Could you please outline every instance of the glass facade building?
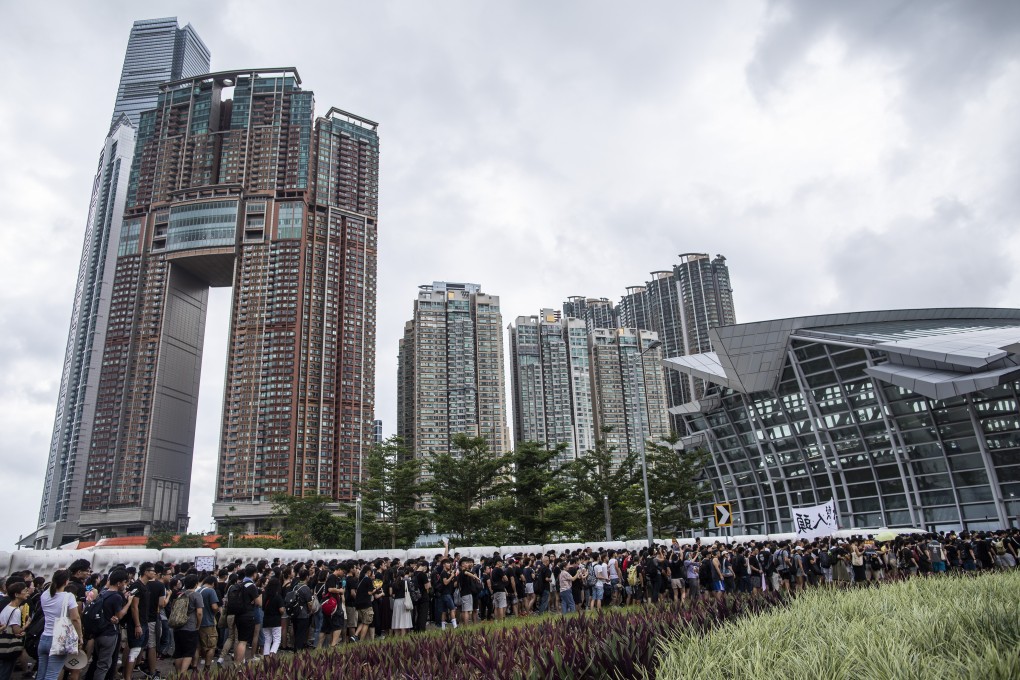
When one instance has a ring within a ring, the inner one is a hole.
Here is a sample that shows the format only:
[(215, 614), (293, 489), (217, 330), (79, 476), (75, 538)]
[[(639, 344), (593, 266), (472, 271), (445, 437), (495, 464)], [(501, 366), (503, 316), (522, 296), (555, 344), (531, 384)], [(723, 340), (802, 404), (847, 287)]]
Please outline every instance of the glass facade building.
[(735, 533), (757, 534), (792, 531), (790, 507), (838, 501), (842, 528), (913, 527), (942, 530), (994, 528), (1016, 523), (1020, 502), (1020, 309), (934, 309), (869, 312), (788, 319), (714, 328), (710, 331), (715, 352), (664, 359), (666, 368), (703, 380), (707, 387), (700, 399), (671, 410), (684, 420), (689, 432), (683, 445), (708, 448), (713, 462), (705, 471), (714, 491), (712, 499), (694, 513), (709, 518), (713, 502), (730, 501), (734, 511)]

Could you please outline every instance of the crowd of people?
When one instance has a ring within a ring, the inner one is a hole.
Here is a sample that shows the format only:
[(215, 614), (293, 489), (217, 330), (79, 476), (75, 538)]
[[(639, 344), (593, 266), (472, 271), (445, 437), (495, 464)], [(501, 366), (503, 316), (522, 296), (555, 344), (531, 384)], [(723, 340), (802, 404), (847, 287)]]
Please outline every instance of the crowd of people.
[[(799, 591), (806, 588), (868, 586), (902, 578), (1016, 568), (1020, 551), (1020, 530), (985, 533), (912, 534), (881, 542), (868, 537), (735, 544), (680, 541), (636, 551), (586, 549), (540, 554), (494, 555), (477, 560), (446, 549), (431, 559), (280, 562), (263, 560), (245, 565), (240, 559), (213, 572), (198, 572), (192, 563), (119, 565), (105, 574), (95, 573), (83, 558), (47, 577), (27, 572), (12, 573), (4, 580), (0, 611), (0, 668), (0, 680), (9, 680), (18, 665), (37, 680), (90, 680), (131, 679), (136, 672), (157, 679), (159, 659), (172, 657), (176, 672), (216, 665), (249, 663), (279, 652), (333, 646), (434, 628), (454, 628), (488, 620), (656, 602), (662, 599), (721, 598), (726, 592)], [(67, 618), (90, 662), (79, 670), (64, 670), (67, 653), (55, 654), (54, 628)]]

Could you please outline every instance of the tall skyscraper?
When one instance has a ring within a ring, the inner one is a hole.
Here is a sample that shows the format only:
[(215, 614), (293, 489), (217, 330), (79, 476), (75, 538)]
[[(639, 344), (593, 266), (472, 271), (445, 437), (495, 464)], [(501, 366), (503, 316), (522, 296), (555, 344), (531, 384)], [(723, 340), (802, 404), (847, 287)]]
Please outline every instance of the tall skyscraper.
[(682, 304), (680, 308), (685, 354), (692, 354), (712, 351), (709, 329), (736, 324), (729, 274), (725, 256), (718, 255), (712, 260), (707, 254), (689, 253), (680, 256), (680, 263), (673, 268)]
[(377, 123), (334, 108), (316, 120), (313, 93), (303, 89), (295, 68), (231, 71), (188, 77), (162, 85), (154, 108), (141, 113), (118, 250), (80, 523), (82, 532), (102, 535), (144, 533), (155, 527), (186, 530), (207, 294), (210, 286), (232, 286), (232, 302), (214, 516), (257, 531), (271, 512), (273, 493), (319, 494), (346, 501), (354, 497), (363, 455), (374, 439), (374, 376), (378, 167)]
[(191, 25), (179, 29), (176, 17), (136, 21), (131, 30), (111, 122), (112, 127), (123, 114), (136, 128), (142, 112), (154, 108), (161, 83), (187, 78), (208, 72), (210, 65), (210, 52)]
[(516, 442), (534, 441), (553, 447), (563, 444), (567, 447), (560, 462), (567, 462), (595, 445), (586, 326), (581, 319), (563, 318), (555, 310), (545, 309), (537, 316), (518, 316), (515, 323), (509, 326), (512, 385), (515, 419), (514, 438)]
[[(663, 353), (667, 358), (712, 351), (708, 330), (713, 327), (736, 324), (730, 279), (725, 257), (718, 255), (713, 259), (703, 253), (688, 253), (680, 256), (680, 263), (669, 270), (652, 272), (652, 278), (642, 286), (629, 287), (620, 302), (621, 323), (627, 327), (646, 328), (656, 333), (663, 344)], [(675, 371), (670, 371), (665, 375), (668, 403), (673, 408), (700, 398), (704, 391), (704, 381)], [(677, 417), (673, 423), (678, 429), (683, 427), (682, 421)]]
[(109, 132), (103, 146), (94, 182), (78, 275), (38, 521), (38, 529), (22, 543), (42, 548), (57, 546), (80, 535), (78, 524), (92, 439), (103, 347), (106, 337), (117, 252), (140, 112), (155, 107), (161, 83), (209, 71), (210, 53), (190, 24), (180, 29), (176, 18), (136, 21), (131, 30)]
[[(596, 431), (600, 438), (604, 437), (608, 444), (617, 448), (617, 456), (622, 456), (629, 451), (643, 451), (647, 439), (660, 439), (670, 434), (665, 385), (661, 363), (663, 356), (662, 347), (655, 344), (659, 339), (654, 332), (629, 328), (595, 329), (589, 336), (589, 349), (591, 361), (592, 391)], [(604, 427), (613, 428), (607, 435), (601, 434)]]
[(563, 304), (563, 316), (577, 318), (584, 321), (589, 332), (596, 328), (603, 328), (612, 329), (618, 326), (617, 310), (612, 301), (606, 298), (586, 298), (582, 296), (571, 296)]
[(398, 433), (417, 457), (451, 450), (451, 437), (460, 433), (484, 437), (493, 453), (500, 454), (509, 450), (506, 416), (502, 323), (498, 296), (483, 293), (479, 284), (436, 282), (420, 287), (412, 318), (405, 326), (404, 336), (399, 345), (398, 366)]

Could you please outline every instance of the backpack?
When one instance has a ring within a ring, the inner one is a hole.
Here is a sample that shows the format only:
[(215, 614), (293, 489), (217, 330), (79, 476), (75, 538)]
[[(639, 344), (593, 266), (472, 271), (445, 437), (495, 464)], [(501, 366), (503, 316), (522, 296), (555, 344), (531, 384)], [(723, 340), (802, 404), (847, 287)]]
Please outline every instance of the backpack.
[(584, 583), (585, 587), (594, 587), (597, 580), (593, 565), (586, 570), (586, 577)]
[(706, 557), (701, 560), (699, 567), (699, 580), (706, 583), (713, 581), (712, 564), (711, 559)]
[(992, 546), (996, 555), (1006, 555), (1006, 550), (1005, 545), (1003, 540), (999, 540), (995, 541), (992, 541)]
[(305, 605), (298, 593), (298, 589), (296, 588), (288, 592), (284, 599), (284, 604), (285, 610), (290, 618), (294, 619), (299, 617), (303, 610), (305, 610)]
[(332, 616), (335, 611), (337, 610), (338, 604), (336, 597), (325, 589), (325, 585), (319, 590), (319, 595), (321, 598), (324, 594), (326, 599), (321, 602), (320, 608), (324, 615), (328, 617)]
[(823, 550), (819, 554), (818, 560), (819, 564), (822, 569), (827, 569), (831, 567), (831, 559), (828, 551)]
[(226, 613), (229, 615), (243, 615), (247, 612), (248, 606), (247, 598), (243, 584), (244, 583), (238, 582), (229, 587), (226, 594)]
[(786, 550), (777, 551), (774, 557), (774, 564), (775, 570), (782, 574), (789, 573), (789, 567), (788, 563), (789, 557)]
[(188, 623), (189, 617), (189, 599), (187, 595), (182, 593), (173, 601), (168, 619), (168, 625), (173, 629), (178, 629), (183, 627)]
[(627, 583), (632, 586), (638, 585), (637, 566), (632, 564), (627, 569)]
[[(38, 646), (45, 627), (45, 618), (41, 606), (35, 606), (32, 610), (31, 616), (28, 625), (23, 628), (25, 650), (31, 658), (38, 659)], [(39, 601), (38, 597), (34, 596), (37, 604)]]
[(417, 603), (421, 601), (423, 597), (421, 590), (414, 575), (412, 573), (412, 578), (410, 578), (407, 585), (407, 589), (410, 595), (412, 602)]
[(81, 615), (82, 627), (85, 636), (89, 638), (93, 638), (97, 636), (109, 622), (106, 617), (104, 611), (104, 604), (107, 598), (107, 592), (102, 593), (84, 607)]
[(877, 554), (871, 557), (871, 567), (873, 571), (879, 571), (883, 569), (884, 565), (880, 556)]

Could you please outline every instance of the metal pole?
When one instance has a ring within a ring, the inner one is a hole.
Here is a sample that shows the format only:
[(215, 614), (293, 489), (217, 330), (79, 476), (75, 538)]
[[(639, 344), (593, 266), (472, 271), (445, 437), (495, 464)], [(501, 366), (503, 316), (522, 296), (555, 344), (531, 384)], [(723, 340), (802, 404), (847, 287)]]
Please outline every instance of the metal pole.
[(361, 551), (362, 535), (362, 500), (359, 495), (356, 500), (356, 508), (355, 541), (355, 551)]
[(646, 524), (648, 546), (651, 551), (654, 543), (653, 538), (653, 530), (650, 509), (650, 499), (648, 485), (646, 459), (644, 447), (642, 445), (641, 452), (641, 458), (643, 482), (647, 525)]
[(606, 542), (612, 541), (611, 518), (610, 513), (610, 509), (608, 495), (604, 495), (605, 530)]
[[(640, 412), (640, 402), (638, 398), (637, 372), (634, 376), (635, 390), (635, 402), (638, 408), (638, 428), (642, 438), (639, 442), (641, 457), (642, 474), (646, 516), (646, 527), (648, 547), (650, 551), (654, 546), (653, 529), (650, 508), (650, 497), (648, 485), (646, 456), (645, 451), (645, 444), (643, 440), (643, 429), (640, 425), (641, 421)], [(643, 355), (648, 351), (659, 347), (662, 343), (657, 340), (650, 343), (648, 347), (643, 350), (640, 349), (641, 336), (639, 332), (637, 339), (639, 352), (638, 356), (637, 369), (641, 371), (643, 378)]]

